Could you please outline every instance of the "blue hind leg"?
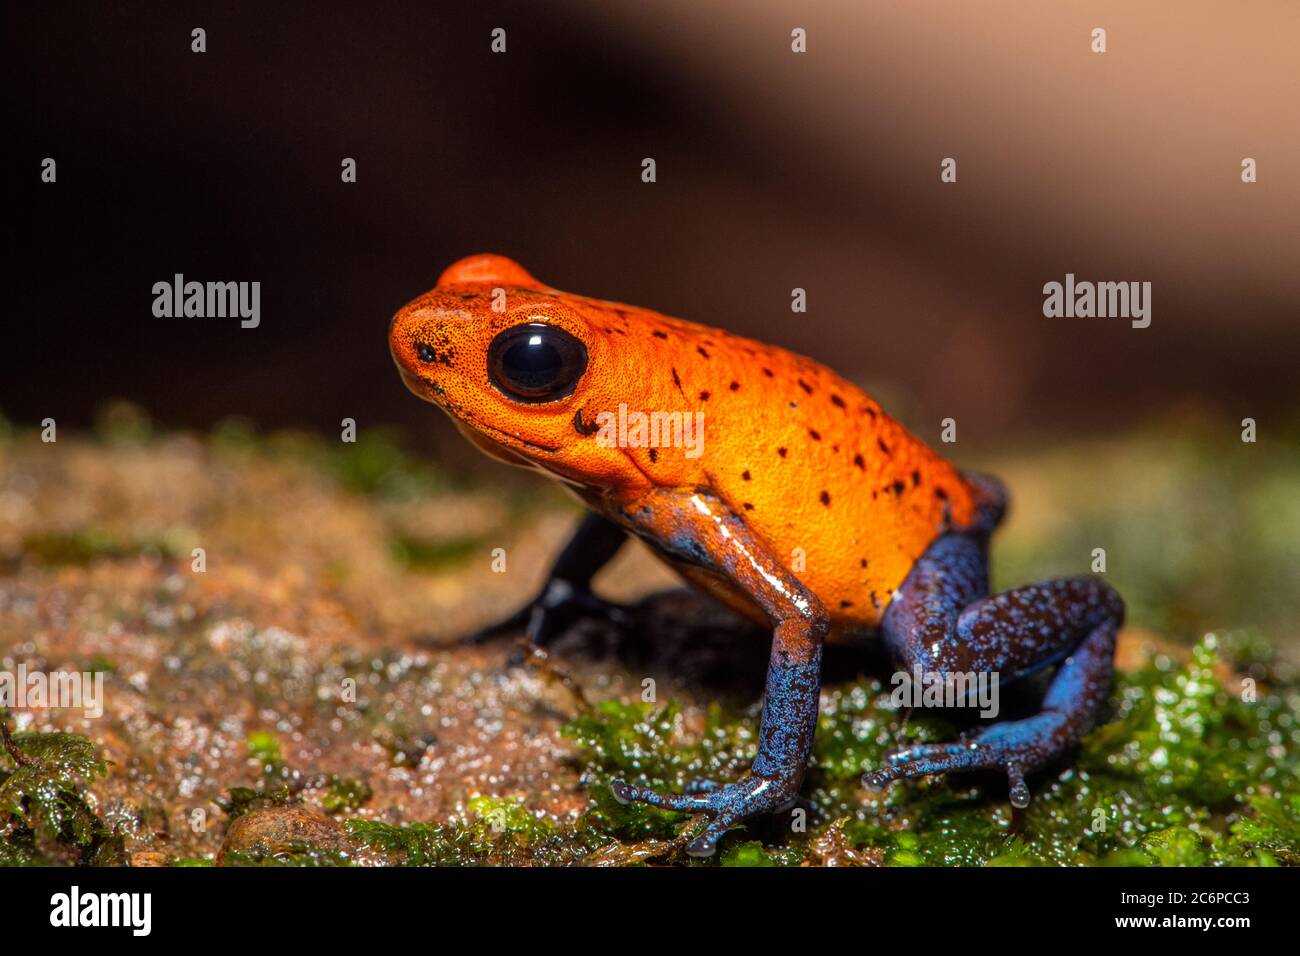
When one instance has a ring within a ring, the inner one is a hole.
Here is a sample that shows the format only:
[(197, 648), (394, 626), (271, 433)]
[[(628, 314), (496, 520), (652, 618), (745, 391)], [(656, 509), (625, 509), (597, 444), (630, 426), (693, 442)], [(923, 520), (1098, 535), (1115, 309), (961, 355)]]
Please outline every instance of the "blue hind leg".
[(993, 724), (955, 743), (915, 745), (889, 754), (887, 767), (864, 775), (863, 784), (877, 790), (895, 779), (964, 770), (999, 769), (1009, 776), (1012, 804), (1023, 807), (1030, 801), (1024, 775), (1046, 765), (1074, 746), (1089, 728), (1109, 688), (1116, 635), (1123, 618), (1123, 601), (1109, 585), (1093, 577), (1068, 578), (1030, 585), (988, 597), (984, 538), (954, 534), (939, 539), (920, 559), (885, 614), (881, 629), (892, 651), (910, 673), (917, 667), (928, 673), (998, 676), (998, 686), (1053, 665), (1057, 668), (1038, 714), (1023, 720)]

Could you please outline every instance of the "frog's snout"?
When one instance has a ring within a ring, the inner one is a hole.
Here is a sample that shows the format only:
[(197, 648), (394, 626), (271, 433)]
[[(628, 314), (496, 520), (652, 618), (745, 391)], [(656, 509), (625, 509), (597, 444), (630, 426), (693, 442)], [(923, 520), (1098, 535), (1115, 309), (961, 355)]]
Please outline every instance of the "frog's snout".
[(429, 378), (428, 369), (434, 367), (433, 363), (426, 361), (419, 350), (428, 346), (416, 345), (414, 349), (401, 345), (396, 337), (389, 336), (390, 355), (404, 385), (415, 395), (427, 401), (435, 401), (445, 394), (443, 389)]
[(413, 372), (403, 364), (401, 360), (394, 356), (399, 373), (404, 385), (414, 394), (423, 400), (436, 403), (445, 397), (445, 390), (435, 382)]

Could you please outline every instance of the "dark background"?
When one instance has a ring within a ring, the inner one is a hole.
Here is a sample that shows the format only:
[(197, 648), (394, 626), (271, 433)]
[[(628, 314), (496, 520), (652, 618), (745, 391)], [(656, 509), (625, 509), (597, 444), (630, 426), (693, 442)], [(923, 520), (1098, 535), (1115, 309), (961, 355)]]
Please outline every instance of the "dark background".
[[(500, 3), (413, 4), (7, 6), (4, 18), (9, 287), (0, 412), (19, 422), (87, 423), (105, 399), (130, 398), (168, 426), (205, 426), (232, 414), (263, 424), (335, 431), (342, 416), (428, 428), (435, 416), (402, 389), (385, 349), (387, 318), (459, 256), (486, 250), (513, 256), (551, 285), (720, 325), (807, 353), (899, 399), (909, 420), (961, 415), (964, 439), (989, 441), (1008, 431), (1117, 429), (1184, 402), (1257, 417), (1294, 404), (1300, 317), (1299, 15), (1294, 4), (1253, 3), (1252, 14), (1198, 2), (1131, 11), (1123, 4), (987, 5), (879, 4)], [(1044, 319), (1041, 286), (1069, 271), (1084, 279), (1153, 281), (1153, 326), (1139, 332), (1123, 321)], [(189, 279), (262, 282), (262, 326), (244, 331), (235, 319), (154, 318), (151, 286), (179, 271)], [(1089, 53), (1089, 30), (1108, 27), (1110, 53)], [(1240, 157), (1258, 158), (1261, 182), (1240, 183)], [(791, 26), (808, 28), (809, 54), (790, 53)], [(942, 157), (958, 157), (958, 184), (938, 182)], [(808, 289), (809, 314), (790, 314), (791, 287)], [(508, 53), (489, 52), (489, 31), (507, 28)], [(58, 184), (40, 183), (42, 157), (57, 159)], [(341, 158), (356, 158), (359, 182), (340, 182)], [(207, 29), (208, 52), (190, 53), (192, 27)], [(640, 161), (657, 159), (658, 183), (641, 183)]]

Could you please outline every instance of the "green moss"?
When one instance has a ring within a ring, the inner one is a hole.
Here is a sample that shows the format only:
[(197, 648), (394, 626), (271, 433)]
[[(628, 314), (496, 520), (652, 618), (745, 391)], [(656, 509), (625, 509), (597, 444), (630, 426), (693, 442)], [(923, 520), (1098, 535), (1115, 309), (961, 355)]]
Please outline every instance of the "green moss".
[(282, 806), (292, 802), (296, 799), (288, 787), (281, 787), (277, 789), (258, 789), (246, 787), (231, 787), (223, 797), (217, 799), (217, 804), (232, 820), (253, 810), (267, 807)]
[(1262, 786), (1294, 787), (1298, 763), (1285, 752), (1295, 741), (1295, 690), (1260, 692), (1258, 701), (1248, 702), (1226, 691), (1215, 674), (1217, 641), (1212, 634), (1193, 649), (1191, 662), (1183, 668), (1162, 657), (1140, 672), (1126, 676), (1118, 694), (1117, 719), (1093, 732), (1081, 764), (1139, 786), (1156, 797), (1184, 798), (1210, 809), (1231, 810)]
[(410, 866), (521, 865), (568, 865), (584, 862), (616, 841), (585, 824), (559, 826), (531, 811), (521, 802), (492, 796), (477, 796), (468, 801), (469, 821), (441, 825), (426, 823), (394, 825), (372, 820), (356, 819), (344, 821), (345, 830), (360, 844), (401, 864)]
[(107, 446), (140, 447), (148, 443), (153, 434), (153, 423), (148, 413), (138, 405), (124, 400), (117, 400), (106, 403), (96, 410), (94, 426), (96, 434)]
[(272, 733), (261, 731), (249, 733), (246, 743), (251, 758), (256, 760), (263, 766), (264, 772), (275, 772), (284, 765), (282, 751), (278, 740)]
[(681, 733), (681, 708), (673, 702), (661, 707), (643, 702), (630, 703), (610, 700), (600, 703), (592, 712), (568, 722), (560, 732), (575, 742), (585, 756), (583, 780), (593, 804), (581, 823), (595, 832), (625, 841), (666, 840), (673, 838), (687, 816), (635, 803), (620, 805), (614, 798), (609, 784), (618, 777), (635, 784), (681, 791), (696, 777), (727, 779), (748, 765), (756, 750), (749, 723), (715, 705), (709, 709), (703, 734), (696, 740), (686, 740)]
[(340, 442), (329, 456), (329, 468), (344, 487), (360, 493), (407, 500), (429, 495), (445, 484), (439, 472), (425, 460), (412, 456), (406, 452), (398, 431), (385, 428), (359, 428), (356, 442)]
[[(1160, 656), (1139, 671), (1117, 677), (1111, 719), (1087, 737), (1076, 760), (1037, 778), (1032, 805), (1017, 818), (1007, 804), (1005, 781), (998, 775), (961, 775), (897, 784), (881, 797), (865, 792), (858, 782), (863, 771), (878, 766), (889, 750), (905, 742), (950, 739), (954, 728), (930, 716), (914, 715), (904, 730), (877, 682), (828, 688), (806, 789), (822, 814), (809, 821), (814, 836), (835, 819), (854, 848), (880, 850), (887, 865), (1202, 865), (1294, 863), (1300, 841), (1300, 725), (1294, 688), (1261, 689), (1253, 703), (1227, 690), (1219, 678), (1218, 641), (1210, 635), (1195, 647), (1186, 666)], [(608, 781), (617, 776), (657, 788), (678, 791), (694, 775), (732, 780), (753, 755), (752, 716), (711, 708), (702, 736), (684, 740), (677, 707), (608, 702), (568, 724), (563, 732), (579, 744), (592, 805), (578, 826), (623, 842), (672, 839), (687, 818), (639, 805), (619, 806), (608, 793)], [(718, 861), (725, 865), (778, 865), (802, 859), (807, 842), (785, 828), (768, 826), (760, 843), (740, 827), (724, 839)], [(671, 847), (663, 855), (686, 863)]]
[(324, 848), (306, 841), (294, 841), (273, 848), (258, 843), (248, 849), (226, 852), (221, 865), (231, 867), (345, 867), (355, 865), (348, 853), (336, 849)]
[(371, 849), (395, 856), (402, 864), (410, 866), (444, 865), (460, 862), (464, 855), (475, 856), (475, 847), (463, 845), (457, 830), (432, 824), (419, 823), (395, 825), (372, 820), (355, 819), (344, 821), (344, 829), (351, 836)]
[(553, 833), (554, 829), (549, 821), (530, 812), (522, 803), (498, 797), (488, 796), (478, 796), (470, 799), (468, 808), (495, 833), (507, 832), (518, 835), (524, 843), (531, 844)]
[(261, 435), (253, 423), (240, 417), (230, 417), (217, 424), (210, 435), (213, 446), (218, 453), (233, 457), (257, 455), (304, 464), (314, 471), (331, 476), (345, 489), (358, 494), (391, 500), (418, 500), (432, 496), (449, 487), (449, 482), (435, 466), (426, 459), (410, 454), (400, 431), (389, 427), (357, 427), (354, 441), (342, 441), (342, 424), (333, 439), (301, 431), (287, 430)]
[(84, 737), (66, 733), (9, 733), (7, 713), (0, 709), (0, 732), (5, 746), (0, 751), (0, 853), (0, 861), (6, 865), (26, 865), (57, 861), (56, 852), (63, 850), (74, 853), (79, 862), (96, 865), (113, 865), (124, 861), (123, 841), (100, 819), (88, 799), (89, 783), (107, 774), (107, 767), (93, 743)]
[(799, 850), (794, 848), (766, 847), (760, 841), (734, 842), (720, 854), (719, 865), (725, 867), (767, 867), (798, 866), (802, 859), (802, 855)]
[(1196, 831), (1187, 827), (1171, 827), (1148, 836), (1143, 842), (1143, 848), (1156, 863), (1163, 866), (1204, 866), (1207, 862), (1206, 842)]
[(150, 538), (142, 539), (126, 538), (105, 530), (93, 528), (73, 533), (43, 533), (26, 536), (22, 544), (23, 552), (49, 566), (84, 566), (101, 559), (116, 560), (152, 553), (173, 561), (182, 551), (178, 542), (164, 538)]
[(241, 416), (228, 416), (217, 422), (210, 434), (210, 442), (216, 452), (229, 454), (248, 453), (256, 450), (259, 444), (259, 438), (255, 424), (250, 420)]
[(371, 788), (363, 782), (350, 778), (332, 777), (321, 798), (322, 809), (331, 814), (356, 810), (367, 802), (373, 794)]
[(581, 862), (605, 843), (580, 827), (567, 827), (562, 830), (528, 825), (521, 829), (495, 828), (488, 819), (481, 818), (466, 824), (437, 825), (426, 823), (395, 825), (359, 819), (345, 821), (344, 828), (353, 839), (369, 849), (386, 855), (400, 864), (410, 866), (476, 866), (568, 865)]
[(115, 674), (117, 670), (117, 665), (105, 656), (97, 656), (87, 661), (83, 669), (84, 670), (93, 674), (98, 673), (103, 673), (107, 675)]
[(425, 571), (443, 570), (464, 564), (477, 553), (485, 553), (484, 538), (477, 536), (470, 536), (436, 540), (400, 535), (393, 538), (390, 543), (390, 550), (394, 560), (398, 565), (412, 570)]
[(1244, 861), (1249, 860), (1261, 865), (1300, 865), (1300, 794), (1292, 792), (1288, 794), (1257, 794), (1248, 798), (1252, 814), (1240, 816), (1232, 825), (1228, 851)]

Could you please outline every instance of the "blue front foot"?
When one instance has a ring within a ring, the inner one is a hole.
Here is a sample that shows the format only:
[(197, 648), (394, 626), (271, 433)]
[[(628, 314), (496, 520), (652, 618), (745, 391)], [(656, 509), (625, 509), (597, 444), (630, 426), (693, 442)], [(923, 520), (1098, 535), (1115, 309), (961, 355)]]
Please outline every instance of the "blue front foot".
[(748, 817), (782, 809), (796, 800), (798, 785), (752, 775), (735, 783), (722, 785), (706, 781), (691, 781), (694, 794), (664, 795), (647, 788), (630, 785), (621, 780), (612, 781), (611, 788), (616, 799), (621, 803), (639, 802), (666, 810), (689, 813), (704, 813), (711, 817), (709, 824), (686, 846), (686, 853), (696, 857), (708, 857), (714, 854), (718, 841), (728, 829)]

